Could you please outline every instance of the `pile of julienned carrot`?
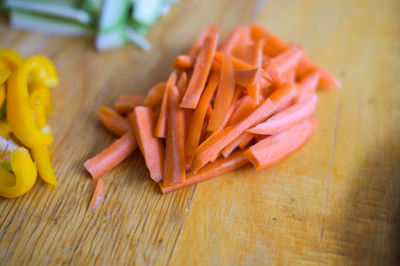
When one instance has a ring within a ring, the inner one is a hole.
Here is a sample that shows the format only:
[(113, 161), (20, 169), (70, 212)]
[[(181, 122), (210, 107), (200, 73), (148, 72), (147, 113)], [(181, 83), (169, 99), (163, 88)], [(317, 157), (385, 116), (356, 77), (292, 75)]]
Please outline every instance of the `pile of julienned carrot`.
[(105, 127), (120, 137), (108, 148), (83, 164), (98, 184), (91, 208), (95, 206), (104, 188), (103, 182), (99, 178), (122, 161), (139, 146), (152, 179), (159, 183), (162, 193), (166, 193), (214, 177), (241, 167), (250, 162), (258, 170), (276, 163), (305, 144), (316, 128), (317, 120), (312, 115), (316, 107), (318, 98), (315, 92), (317, 87), (334, 88), (340, 87), (339, 81), (330, 73), (305, 56), (301, 47), (286, 43), (257, 24), (247, 27), (237, 27), (224, 42), (219, 44), (219, 30), (214, 27), (207, 28), (198, 38), (193, 46), (187, 54), (177, 56), (173, 63), (173, 70), (167, 80), (154, 86), (145, 97), (132, 94), (121, 94), (115, 104), (115, 110), (101, 106), (98, 114)]

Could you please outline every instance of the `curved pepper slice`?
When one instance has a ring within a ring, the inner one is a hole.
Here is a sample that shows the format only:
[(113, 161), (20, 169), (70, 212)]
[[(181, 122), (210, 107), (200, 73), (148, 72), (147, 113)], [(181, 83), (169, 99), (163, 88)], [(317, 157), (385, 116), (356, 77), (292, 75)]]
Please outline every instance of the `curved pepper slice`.
[[(0, 49), (0, 61), (7, 65), (7, 69), (9, 69), (13, 71), (17, 69), (23, 62), (24, 60), (18, 53), (11, 49)], [(3, 67), (0, 67), (0, 69), (3, 69)]]
[(10, 137), (11, 132), (12, 132), (11, 128), (7, 122), (5, 121), (1, 121), (0, 119), (0, 137), (2, 137), (6, 139), (9, 139)]
[(7, 98), (7, 119), (15, 136), (26, 146), (30, 148), (37, 147), (47, 146), (51, 144), (53, 139), (49, 131), (49, 127), (47, 126), (40, 128), (36, 124), (31, 106), (28, 83), (30, 77), (35, 82), (39, 82), (44, 84), (47, 86), (52, 87), (58, 84), (58, 77), (54, 66), (49, 59), (43, 56), (32, 56), (22, 63), (20, 67), (12, 73), (8, 81)]
[[(4, 167), (4, 161), (2, 166), (0, 166), (0, 196), (8, 198), (15, 198), (20, 196), (24, 194), (31, 189), (35, 182), (37, 177), (37, 169), (31, 158), (27, 149), (23, 148), (17, 148), (12, 154), (10, 165), (9, 167)], [(11, 170), (12, 172), (8, 171)]]
[(31, 90), (31, 99), (35, 93), (40, 101), (40, 105), (42, 105), (46, 115), (50, 114), (53, 110), (53, 104), (51, 98), (50, 88), (44, 84), (39, 82), (30, 82), (29, 86)]
[(31, 154), (35, 163), (36, 163), (38, 171), (40, 176), (46, 183), (57, 186), (58, 184), (50, 159), (48, 147), (37, 147), (30, 149)]

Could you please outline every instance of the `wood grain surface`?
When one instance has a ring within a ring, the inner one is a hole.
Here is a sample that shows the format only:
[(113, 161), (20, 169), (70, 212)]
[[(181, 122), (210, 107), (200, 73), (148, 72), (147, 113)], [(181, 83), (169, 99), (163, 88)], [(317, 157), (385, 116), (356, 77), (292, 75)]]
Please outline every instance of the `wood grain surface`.
[[(55, 189), (38, 180), (33, 189), (23, 197), (12, 200), (0, 199), (0, 265), (52, 265), (61, 264), (84, 265), (303, 265), (315, 264), (352, 265), (396, 265), (400, 262), (400, 2), (396, 0), (336, 0), (269, 0), (264, 8), (263, 1), (221, 1), (209, 0), (197, 1), (183, 0), (148, 33), (154, 49), (145, 53), (131, 46), (116, 52), (97, 53), (93, 48), (93, 40), (47, 36), (10, 30), (4, 16), (0, 21), (0, 47), (12, 47), (25, 56), (40, 52), (50, 57), (59, 71), (61, 84), (52, 91), (55, 110), (49, 119), (56, 139), (50, 150), (60, 186)], [(139, 152), (135, 152), (131, 157), (109, 174), (106, 180), (106, 196), (93, 216), (86, 211), (95, 186), (81, 164), (110, 144), (115, 138), (103, 129), (95, 114), (100, 104), (111, 105), (120, 92), (145, 92), (154, 84), (164, 79), (170, 71), (173, 58), (190, 47), (196, 35), (207, 25), (214, 24), (221, 26), (224, 37), (234, 26), (257, 21), (289, 41), (302, 43), (309, 55), (337, 75), (343, 83), (342, 91), (321, 91), (316, 115), (320, 122), (316, 134), (305, 147), (277, 165), (259, 172), (250, 167), (162, 196), (158, 186), (151, 181)]]

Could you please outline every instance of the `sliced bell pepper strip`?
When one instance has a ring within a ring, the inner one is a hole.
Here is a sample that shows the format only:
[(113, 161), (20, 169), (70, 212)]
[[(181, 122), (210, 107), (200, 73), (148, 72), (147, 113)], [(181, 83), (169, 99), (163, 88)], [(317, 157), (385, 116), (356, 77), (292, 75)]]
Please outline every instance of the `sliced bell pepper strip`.
[(30, 152), (37, 167), (40, 177), (47, 183), (56, 186), (58, 185), (58, 183), (52, 166), (50, 157), (48, 147), (35, 147), (30, 149)]
[(30, 106), (30, 100), (28, 86), (28, 81), (30, 77), (36, 82), (42, 82), (50, 87), (55, 86), (58, 82), (58, 77), (54, 66), (48, 58), (41, 56), (33, 56), (28, 59), (16, 70), (13, 73), (10, 77), (8, 82), (7, 97), (7, 119), (16, 137), (26, 146), (30, 148), (35, 147), (47, 146), (51, 144), (53, 140), (51, 134), (47, 132), (48, 126), (40, 128), (35, 123), (32, 109)]
[[(31, 158), (27, 149), (23, 148), (18, 148), (13, 151), (10, 163), (10, 167), (11, 169), (7, 169), (1, 166), (0, 167), (0, 196), (7, 198), (15, 198), (20, 196), (24, 194), (30, 190), (33, 186), (36, 180), (37, 176), (37, 169)], [(8, 171), (12, 170), (12, 172)]]
[(13, 50), (11, 49), (0, 49), (0, 61), (4, 62), (7, 66), (8, 69), (12, 71), (16, 70), (23, 62), (24, 60), (20, 55)]

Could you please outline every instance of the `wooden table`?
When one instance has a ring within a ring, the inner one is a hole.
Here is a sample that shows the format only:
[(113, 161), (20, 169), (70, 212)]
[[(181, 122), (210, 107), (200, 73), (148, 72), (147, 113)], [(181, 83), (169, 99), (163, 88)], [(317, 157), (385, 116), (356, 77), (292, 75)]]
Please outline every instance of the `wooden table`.
[[(131, 46), (116, 52), (99, 53), (93, 50), (93, 40), (52, 37), (9, 30), (4, 17), (0, 24), (0, 47), (12, 47), (25, 56), (40, 52), (49, 56), (55, 63), (60, 74), (61, 85), (52, 91), (56, 109), (49, 119), (56, 137), (52, 149), (52, 158), (60, 185), (55, 189), (39, 180), (29, 193), (17, 200), (0, 199), (0, 263), (8, 265), (33, 264), (115, 265), (119, 264), (170, 265), (238, 265), (287, 264), (387, 265), (400, 263), (400, 231), (400, 2), (396, 0), (321, 1), (309, 0), (269, 0), (265, 8), (261, 5), (254, 8), (256, 1), (205, 1), (182, 1), (150, 31), (149, 38), (155, 46), (151, 52), (143, 52)], [(109, 174), (106, 180), (107, 196), (93, 216), (86, 211), (95, 185), (81, 164), (110, 144), (115, 138), (103, 129), (95, 114), (100, 104), (111, 105), (120, 92), (146, 92), (150, 86), (164, 79), (170, 71), (173, 58), (187, 49), (200, 31), (207, 25), (218, 24), (225, 36), (234, 26), (256, 20), (284, 38), (302, 44), (310, 56), (336, 74), (343, 83), (343, 90), (319, 92), (320, 100), (316, 115), (319, 120), (318, 131), (304, 148), (277, 165), (259, 172), (249, 167), (221, 177), (162, 196), (158, 187), (150, 178), (138, 151)]]

